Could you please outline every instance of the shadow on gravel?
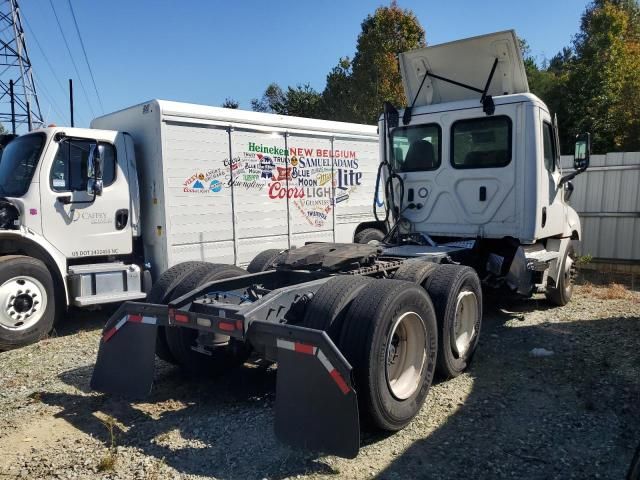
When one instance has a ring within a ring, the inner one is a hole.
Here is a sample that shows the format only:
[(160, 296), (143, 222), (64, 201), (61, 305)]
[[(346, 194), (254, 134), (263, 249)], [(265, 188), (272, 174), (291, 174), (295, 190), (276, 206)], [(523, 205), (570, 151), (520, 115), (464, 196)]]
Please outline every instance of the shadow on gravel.
[[(487, 307), (481, 343), (469, 374), (474, 378), (474, 389), (463, 405), (434, 433), (414, 443), (377, 477), (383, 479), (426, 478), (594, 478), (623, 478), (639, 439), (640, 425), (640, 350), (640, 318), (609, 318), (601, 320), (518, 326), (519, 313), (546, 308), (548, 317), (561, 315), (562, 310), (546, 307), (546, 303), (533, 300), (504, 305), (508, 311)], [(158, 361), (154, 392), (146, 403), (131, 403), (88, 392), (92, 366), (62, 373), (61, 379), (85, 394), (42, 393), (42, 402), (63, 408), (58, 416), (110, 446), (111, 441), (103, 421), (106, 415), (117, 421), (116, 446), (133, 447), (187, 475), (213, 476), (220, 479), (279, 478), (308, 474), (343, 476), (314, 454), (293, 451), (277, 442), (273, 433), (273, 404), (275, 388), (275, 369), (253, 364), (212, 382), (185, 382), (178, 370)], [(555, 352), (551, 357), (533, 358), (529, 352), (538, 346)], [(363, 444), (382, 442), (390, 435), (365, 434)], [(355, 461), (363, 475), (370, 472)]]
[[(179, 370), (159, 361), (153, 394), (145, 402), (133, 403), (99, 394), (77, 395), (62, 393), (42, 393), (41, 400), (47, 404), (63, 408), (56, 416), (64, 419), (80, 430), (100, 440), (106, 447), (112, 443), (105, 422), (109, 417), (115, 420), (115, 445), (136, 448), (185, 474), (230, 479), (261, 478), (279, 478), (301, 474), (335, 474), (326, 464), (317, 461), (313, 454), (296, 452), (278, 443), (273, 432), (273, 403), (275, 395), (276, 370), (265, 365), (250, 364), (214, 381), (185, 381)], [(90, 393), (89, 384), (93, 368), (89, 366), (62, 373), (60, 379), (86, 393)]]
[(72, 309), (57, 322), (49, 336), (52, 338), (69, 336), (84, 331), (93, 331), (102, 329), (111, 314), (111, 310), (106, 307), (104, 309), (96, 310), (90, 310)]
[[(637, 345), (640, 334), (640, 317), (614, 318), (518, 327), (516, 315), (489, 308), (483, 328), (483, 337), (470, 373), (474, 377), (473, 392), (443, 426), (430, 435), (414, 443), (376, 478), (382, 479), (481, 478), (524, 478), (528, 479), (569, 478), (624, 478), (640, 436), (640, 350)], [(537, 301), (512, 304), (520, 312), (538, 310)], [(532, 348), (543, 348), (555, 352), (551, 357), (537, 358), (530, 354)], [(548, 309), (548, 316), (558, 315), (562, 309)], [(506, 320), (515, 320), (515, 324), (504, 325)]]

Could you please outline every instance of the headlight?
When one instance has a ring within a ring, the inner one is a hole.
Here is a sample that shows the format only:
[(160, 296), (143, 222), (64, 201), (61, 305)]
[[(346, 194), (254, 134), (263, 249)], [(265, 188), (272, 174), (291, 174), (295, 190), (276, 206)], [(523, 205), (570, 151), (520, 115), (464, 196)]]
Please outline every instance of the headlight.
[(17, 229), (19, 225), (19, 212), (15, 205), (5, 200), (0, 200), (0, 229)]

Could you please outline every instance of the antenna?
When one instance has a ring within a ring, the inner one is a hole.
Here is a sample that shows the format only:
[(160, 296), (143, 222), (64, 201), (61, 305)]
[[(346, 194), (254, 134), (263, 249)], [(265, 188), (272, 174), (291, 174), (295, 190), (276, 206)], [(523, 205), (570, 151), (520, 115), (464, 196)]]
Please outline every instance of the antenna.
[(0, 120), (8, 131), (8, 124), (15, 125), (15, 129), (20, 133), (24, 133), (32, 128), (41, 128), (44, 124), (33, 78), (33, 71), (25, 40), (18, 0), (0, 0)]

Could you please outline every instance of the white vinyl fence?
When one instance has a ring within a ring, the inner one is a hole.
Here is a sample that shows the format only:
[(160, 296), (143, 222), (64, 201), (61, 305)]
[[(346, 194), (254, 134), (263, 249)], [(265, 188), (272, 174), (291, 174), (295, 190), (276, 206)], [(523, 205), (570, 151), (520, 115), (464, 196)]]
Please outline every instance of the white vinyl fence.
[[(575, 188), (570, 202), (580, 215), (583, 235), (581, 250), (581, 255), (591, 255), (594, 259), (634, 263), (640, 261), (640, 152), (627, 152), (602, 155), (592, 155), (589, 169), (572, 180)], [(564, 172), (572, 171), (573, 156), (563, 156), (561, 161)]]

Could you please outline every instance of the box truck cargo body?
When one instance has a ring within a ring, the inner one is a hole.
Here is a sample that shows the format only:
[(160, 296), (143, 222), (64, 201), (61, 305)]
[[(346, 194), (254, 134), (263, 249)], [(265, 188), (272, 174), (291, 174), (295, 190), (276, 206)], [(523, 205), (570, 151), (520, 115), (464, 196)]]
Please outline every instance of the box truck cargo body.
[(378, 160), (377, 127), (266, 114), (161, 101), (153, 101), (95, 119), (91, 124), (93, 128), (124, 131), (133, 136), (141, 185), (141, 234), (146, 254), (155, 272), (162, 272), (174, 264), (188, 260), (202, 260), (246, 265), (261, 251), (267, 248), (286, 248), (312, 241), (351, 242), (358, 227), (373, 220), (371, 208)]
[(29, 133), (11, 141), (3, 151), (0, 167), (1, 206), (0, 261), (0, 297), (0, 343), (4, 349), (34, 341), (50, 330), (55, 315), (70, 305), (82, 307), (144, 298), (154, 280), (172, 266), (189, 260), (246, 265), (264, 249), (286, 249), (316, 241), (352, 242), (357, 234), (365, 240), (383, 237), (384, 226), (373, 219), (372, 206), (379, 152), (376, 127), (153, 100), (93, 120), (90, 129), (52, 127)]

